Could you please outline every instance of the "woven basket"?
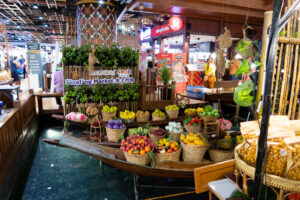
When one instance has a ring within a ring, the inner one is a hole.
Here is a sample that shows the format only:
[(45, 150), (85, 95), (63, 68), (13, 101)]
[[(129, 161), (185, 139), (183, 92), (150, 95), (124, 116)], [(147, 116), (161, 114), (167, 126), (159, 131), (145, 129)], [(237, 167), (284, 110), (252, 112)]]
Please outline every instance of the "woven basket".
[(151, 116), (147, 115), (149, 116), (142, 115), (144, 116), (136, 116), (136, 121), (139, 122), (148, 122), (149, 121), (149, 117)]
[(155, 153), (155, 158), (156, 162), (157, 162), (160, 163), (158, 162), (171, 161), (178, 162), (180, 157), (181, 152), (181, 148), (175, 152), (169, 153)]
[(126, 128), (120, 129), (111, 129), (107, 127), (106, 126), (106, 131), (107, 137), (109, 142), (119, 142), (121, 139), (121, 134), (122, 136), (125, 132)]
[(108, 122), (108, 121), (113, 119), (116, 115), (116, 111), (112, 113), (110, 113), (104, 112), (102, 109), (102, 115), (103, 121)]
[(169, 132), (168, 130), (168, 134), (172, 136), (171, 139), (178, 142), (180, 141), (180, 137), (181, 133), (177, 133)]
[(233, 150), (231, 151), (218, 150), (214, 149), (209, 149), (209, 153), (210, 157), (213, 162), (221, 162), (227, 160), (232, 159), (234, 158), (234, 154)]
[(178, 118), (179, 110), (180, 109), (174, 110), (170, 110), (166, 109), (166, 113), (167, 113), (169, 119), (174, 119)]
[(152, 121), (159, 121), (166, 120), (166, 116), (162, 117), (159, 117), (152, 115)]
[(201, 130), (201, 124), (195, 125), (190, 125), (184, 124), (184, 127), (188, 133), (199, 133)]
[(129, 123), (134, 122), (135, 118), (134, 116), (133, 118), (127, 119), (122, 118), (120, 119), (127, 120)]
[(218, 117), (216, 116), (205, 116), (199, 115), (202, 121), (203, 120), (205, 122), (213, 122), (217, 121)]
[[(269, 174), (267, 173), (265, 178), (262, 179), (264, 184), (268, 185), (266, 186), (271, 186), (289, 191), (300, 192), (300, 186), (299, 188), (300, 182), (299, 180), (294, 180), (277, 176), (275, 175)], [(234, 151), (234, 155), (237, 168), (248, 176), (254, 179), (255, 171), (255, 167), (250, 166), (239, 157), (238, 152), (241, 147), (241, 144), (237, 146)]]
[(197, 111), (195, 110), (194, 112), (187, 114), (185, 112), (185, 115), (189, 117), (193, 117), (197, 116)]
[(153, 142), (160, 141), (158, 140), (162, 139), (166, 137), (166, 134), (161, 136), (156, 136), (152, 134), (148, 133), (148, 134), (150, 138)]
[(140, 155), (130, 154), (125, 151), (123, 151), (127, 161), (133, 163), (141, 165), (147, 165), (149, 163), (150, 159), (149, 155), (148, 154)]
[(183, 161), (188, 162), (195, 162), (193, 163), (201, 162), (205, 153), (207, 150), (209, 146), (208, 145), (202, 146), (198, 145), (186, 144), (185, 143), (181, 141), (181, 145), (183, 153), (182, 154)]

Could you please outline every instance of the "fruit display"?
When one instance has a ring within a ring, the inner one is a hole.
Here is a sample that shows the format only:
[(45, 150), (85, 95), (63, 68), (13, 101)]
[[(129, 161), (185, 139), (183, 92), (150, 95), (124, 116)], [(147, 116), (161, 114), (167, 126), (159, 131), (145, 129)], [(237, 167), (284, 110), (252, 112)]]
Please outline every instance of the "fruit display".
[(204, 112), (200, 113), (200, 116), (214, 117), (218, 117), (219, 115), (218, 110), (216, 109), (211, 109), (213, 108), (209, 105), (207, 105), (206, 107), (205, 105)]
[(180, 122), (169, 122), (167, 126), (164, 128), (171, 133), (181, 133), (183, 132), (183, 128)]
[(106, 126), (106, 130), (107, 138), (109, 142), (119, 142), (121, 139), (121, 137), (124, 133), (126, 129), (126, 128), (122, 121), (120, 120), (109, 120)]
[(234, 144), (230, 135), (230, 134), (227, 133), (225, 137), (224, 138), (217, 141), (217, 147), (220, 149), (227, 150), (231, 150), (233, 148)]
[(234, 158), (234, 152), (233, 150), (234, 144), (230, 135), (231, 134), (226, 134), (226, 136), (224, 138), (215, 140), (211, 142), (211, 146), (209, 150), (209, 154), (212, 161), (215, 162), (220, 162)]
[(184, 122), (184, 128), (188, 131), (186, 132), (199, 133), (201, 129), (201, 127), (202, 121), (197, 117), (191, 118), (193, 117), (189, 117), (185, 119)]
[(103, 109), (102, 110), (107, 113), (115, 113), (117, 111), (117, 107), (114, 106), (110, 107), (107, 105), (103, 106)]
[(184, 112), (186, 116), (190, 116), (193, 117), (197, 115), (197, 112), (195, 108), (187, 108), (187, 110), (186, 108)]
[(148, 111), (144, 111), (138, 110), (136, 114), (136, 120), (139, 122), (144, 122), (149, 121), (149, 119), (150, 113)]
[(131, 135), (133, 136), (129, 136), (124, 140), (122, 140), (120, 149), (127, 152), (127, 153), (132, 154), (139, 155), (143, 155), (149, 152), (154, 148), (154, 144), (151, 139), (146, 137), (147, 136), (135, 135)]
[(156, 136), (165, 136), (167, 133), (167, 131), (159, 127), (152, 127), (154, 128), (150, 128), (150, 134)]
[(98, 115), (99, 114), (99, 110), (95, 107), (89, 106), (86, 110), (86, 114), (89, 115)]
[(173, 105), (169, 105), (164, 108), (167, 110), (179, 110), (179, 107), (175, 104)]
[(185, 136), (186, 135), (182, 134), (180, 136), (180, 140), (184, 143), (190, 145), (197, 145), (202, 146), (207, 145), (207, 142), (205, 138), (200, 134), (189, 133), (189, 134)]
[(204, 108), (200, 107), (199, 106), (196, 110), (197, 113), (203, 113), (204, 112)]
[(170, 119), (174, 119), (178, 118), (179, 111), (179, 107), (175, 104), (174, 105), (170, 105), (165, 107), (166, 112), (169, 118)]
[(266, 172), (272, 174), (279, 176), (283, 176), (287, 166), (287, 162), (288, 154), (290, 150), (286, 144), (283, 139), (279, 138), (275, 138), (277, 139), (272, 139), (269, 141), (268, 142), (268, 154), (267, 159)]
[(220, 124), (220, 125), (221, 130), (230, 130), (232, 128), (232, 124), (230, 120), (227, 120), (223, 118), (219, 120)]
[(180, 144), (177, 143), (179, 142), (174, 141), (170, 141), (166, 138), (162, 139), (161, 139), (157, 142), (154, 143), (156, 144), (155, 147), (154, 152), (156, 153), (160, 153), (162, 154), (175, 152), (179, 150), (180, 148)]
[(120, 118), (125, 120), (134, 121), (135, 115), (136, 114), (132, 111), (126, 110), (125, 111), (121, 111), (120, 114)]
[(190, 133), (187, 135), (181, 134), (180, 138), (182, 150), (183, 151), (182, 154), (183, 161), (188, 162), (195, 162), (193, 163), (201, 162), (205, 153), (207, 150), (209, 146), (205, 138), (199, 133), (195, 134), (194, 133)]
[(152, 115), (158, 117), (165, 117), (166, 116), (164, 112), (160, 111), (159, 109), (155, 109), (155, 110)]
[(105, 127), (112, 129), (122, 129), (126, 128), (122, 121), (118, 119), (119, 120), (112, 120), (108, 121), (107, 126)]
[(152, 140), (152, 141), (156, 142), (154, 141), (158, 141), (163, 138), (167, 135), (167, 131), (161, 128), (157, 127), (154, 127), (150, 128), (149, 132), (149, 136)]
[(67, 114), (65, 118), (72, 121), (83, 122), (85, 122), (87, 120), (87, 116), (84, 115), (84, 114), (77, 112), (72, 112), (68, 114)]
[(147, 135), (149, 131), (149, 129), (145, 127), (140, 127), (136, 128), (130, 128), (128, 131), (129, 136), (136, 135), (147, 136)]
[(152, 120), (154, 121), (165, 120), (166, 118), (166, 114), (158, 109), (154, 109), (156, 110), (152, 113)]

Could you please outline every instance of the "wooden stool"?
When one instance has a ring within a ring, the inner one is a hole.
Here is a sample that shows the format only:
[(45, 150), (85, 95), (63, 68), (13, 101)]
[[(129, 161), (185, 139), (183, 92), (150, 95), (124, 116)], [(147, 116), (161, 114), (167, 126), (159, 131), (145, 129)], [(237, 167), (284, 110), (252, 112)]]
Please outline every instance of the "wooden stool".
[[(208, 122), (204, 121), (203, 123), (204, 127), (203, 130), (204, 128), (203, 132), (204, 130), (204, 135), (210, 134), (214, 134), (214, 133), (218, 135), (219, 135), (220, 125), (219, 121), (212, 122)], [(208, 127), (206, 126), (216, 126), (215, 129), (215, 131), (209, 131), (208, 133), (207, 129)]]
[(224, 200), (231, 197), (232, 193), (239, 189), (237, 187), (231, 180), (230, 180), (226, 178), (217, 181), (213, 181), (208, 183), (209, 195), (209, 200), (212, 200), (212, 194), (214, 194), (218, 199), (223, 200)]

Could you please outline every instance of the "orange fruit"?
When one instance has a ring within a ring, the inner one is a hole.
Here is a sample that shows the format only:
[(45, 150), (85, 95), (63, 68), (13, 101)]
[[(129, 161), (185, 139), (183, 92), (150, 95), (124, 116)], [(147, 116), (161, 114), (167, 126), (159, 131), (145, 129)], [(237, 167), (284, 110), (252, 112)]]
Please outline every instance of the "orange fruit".
[(174, 151), (177, 151), (179, 149), (176, 147), (175, 146)]
[(173, 148), (175, 148), (177, 146), (173, 143), (171, 143), (170, 147)]
[(144, 155), (146, 153), (145, 150), (141, 150), (140, 153), (140, 155)]
[(129, 154), (133, 154), (133, 150), (129, 150), (128, 152)]
[(148, 146), (145, 147), (145, 152), (150, 152), (150, 147)]
[(167, 153), (172, 153), (172, 149), (168, 149)]

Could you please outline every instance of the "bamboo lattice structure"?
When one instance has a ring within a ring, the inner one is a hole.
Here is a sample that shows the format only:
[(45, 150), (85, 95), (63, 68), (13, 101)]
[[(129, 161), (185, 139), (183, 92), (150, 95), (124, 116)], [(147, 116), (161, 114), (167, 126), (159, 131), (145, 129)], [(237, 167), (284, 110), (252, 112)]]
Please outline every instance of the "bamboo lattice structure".
[[(297, 19), (300, 17), (299, 10), (297, 14), (292, 17), (284, 28), (280, 35), (278, 39), (278, 43), (276, 51), (277, 52), (273, 71), (272, 94), (272, 114), (288, 115), (290, 119), (299, 119), (300, 117), (299, 89), (300, 83), (300, 70), (299, 57), (300, 33), (300, 20)], [(289, 0), (285, 9), (285, 12), (293, 1)]]

